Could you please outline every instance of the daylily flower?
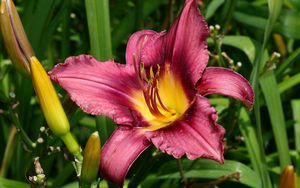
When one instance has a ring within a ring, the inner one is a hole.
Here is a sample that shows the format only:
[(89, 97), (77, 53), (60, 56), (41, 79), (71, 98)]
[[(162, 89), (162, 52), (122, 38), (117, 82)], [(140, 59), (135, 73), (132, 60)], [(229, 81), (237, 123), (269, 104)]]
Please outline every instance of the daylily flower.
[(191, 160), (201, 157), (212, 159), (222, 163), (224, 159), (223, 154), (224, 149), (222, 141), (225, 131), (223, 127), (217, 124), (217, 116), (216, 111), (205, 97), (210, 94), (222, 94), (242, 101), (247, 107), (251, 108), (253, 103), (253, 91), (247, 80), (237, 73), (225, 68), (206, 67), (209, 59), (206, 40), (208, 35), (208, 26), (199, 12), (195, 0), (186, 0), (183, 10), (168, 32), (157, 32), (149, 30), (145, 30), (134, 33), (128, 41), (126, 52), (126, 65), (118, 64), (113, 61), (100, 62), (88, 55), (83, 55), (68, 58), (64, 64), (57, 65), (50, 73), (51, 78), (57, 82), (65, 89), (80, 108), (86, 112), (95, 115), (104, 115), (113, 119), (119, 126), (102, 148), (100, 169), (103, 176), (121, 186), (129, 168), (138, 156), (152, 143), (160, 150), (174, 156), (176, 159), (185, 155)]

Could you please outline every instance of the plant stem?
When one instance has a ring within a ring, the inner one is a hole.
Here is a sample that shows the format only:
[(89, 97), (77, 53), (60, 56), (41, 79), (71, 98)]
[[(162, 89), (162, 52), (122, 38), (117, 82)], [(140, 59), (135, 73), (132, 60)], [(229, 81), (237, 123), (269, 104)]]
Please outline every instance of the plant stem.
[(1, 165), (0, 173), (0, 177), (6, 177), (8, 167), (12, 157), (16, 143), (16, 133), (17, 131), (15, 127), (13, 126), (12, 125), (10, 132), (7, 144), (5, 150), (3, 159)]
[(11, 116), (11, 118), (16, 128), (17, 132), (19, 132), (22, 139), (27, 146), (29, 146), (29, 148), (35, 148), (37, 144), (31, 140), (20, 124), (18, 117), (13, 113), (15, 112), (9, 111), (9, 114), (13, 114)]
[(187, 187), (188, 181), (185, 176), (184, 173), (184, 171), (181, 159), (177, 159), (176, 162), (177, 160), (177, 166), (178, 166), (181, 179), (181, 183), (182, 182), (184, 187)]

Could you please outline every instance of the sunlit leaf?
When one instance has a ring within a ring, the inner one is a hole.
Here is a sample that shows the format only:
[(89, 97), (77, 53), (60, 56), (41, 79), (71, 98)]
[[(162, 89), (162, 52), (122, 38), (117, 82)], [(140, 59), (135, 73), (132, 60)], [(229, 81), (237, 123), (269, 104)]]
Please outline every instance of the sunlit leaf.
[[(234, 179), (229, 179), (232, 181), (236, 181), (242, 184), (247, 185), (251, 187), (255, 187), (260, 188), (261, 186), (261, 181), (256, 173), (251, 169), (245, 165), (241, 163), (234, 161), (226, 160), (224, 164), (222, 165), (214, 161), (206, 159), (199, 159), (196, 161), (182, 160), (183, 170), (184, 168), (184, 174), (185, 178), (194, 179), (215, 179), (226, 176), (231, 174), (238, 173), (239, 175), (239, 179), (238, 181)], [(181, 177), (180, 173), (178, 172), (178, 168), (174, 160), (167, 163), (161, 167), (161, 171), (156, 178), (161, 179), (180, 179)]]
[(211, 18), (217, 10), (225, 1), (226, 0), (212, 0), (214, 1), (210, 1), (212, 2), (208, 4), (205, 16), (206, 20), (207, 19)]
[(251, 62), (253, 63), (255, 58), (255, 46), (250, 38), (246, 36), (227, 36), (229, 35), (225, 36), (223, 42), (225, 45), (229, 45), (237, 48), (241, 50), (246, 54), (250, 61)]
[(260, 78), (260, 85), (262, 89), (265, 99), (269, 113), (269, 115), (271, 122), (275, 140), (279, 155), (280, 163), (281, 168), (283, 169), (286, 165), (291, 164), (291, 160), (289, 154), (288, 155), (289, 147), (287, 141), (287, 134), (285, 126), (285, 122), (282, 105), (281, 101), (280, 94), (277, 88), (277, 83), (273, 71), (270, 71), (266, 73)]
[(30, 188), (30, 185), (23, 182), (12, 180), (7, 179), (0, 177), (0, 187), (3, 188)]

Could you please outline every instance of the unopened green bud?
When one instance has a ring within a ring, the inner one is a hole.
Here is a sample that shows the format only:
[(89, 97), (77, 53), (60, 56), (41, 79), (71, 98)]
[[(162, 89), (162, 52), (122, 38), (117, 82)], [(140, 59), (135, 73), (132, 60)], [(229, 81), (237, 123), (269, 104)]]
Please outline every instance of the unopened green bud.
[(16, 9), (12, 1), (13, 0), (1, 0), (1, 9), (0, 20), (1, 30), (5, 46), (10, 57), (13, 63), (23, 72), (30, 74), (30, 67), (29, 65), (30, 57), (34, 56), (34, 53), (30, 44), (28, 40), (22, 24)]
[(98, 132), (94, 132), (89, 138), (87, 142), (86, 146), (84, 150), (84, 155), (82, 167), (81, 176), (81, 180), (82, 184), (89, 185), (93, 183), (96, 179), (98, 174), (100, 162), (100, 157), (101, 147), (100, 138)]
[(70, 125), (60, 101), (56, 92), (48, 75), (39, 61), (34, 57), (30, 57), (30, 64), (32, 76), (32, 80), (35, 91), (40, 103), (44, 116), (49, 127), (53, 133), (59, 136), (65, 135), (65, 134), (69, 133), (70, 129)]

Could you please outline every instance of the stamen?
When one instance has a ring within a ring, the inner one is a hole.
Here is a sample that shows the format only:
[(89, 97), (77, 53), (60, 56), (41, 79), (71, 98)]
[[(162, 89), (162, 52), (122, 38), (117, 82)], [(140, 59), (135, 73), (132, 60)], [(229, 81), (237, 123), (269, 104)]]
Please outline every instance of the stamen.
[(147, 92), (148, 92), (148, 90), (144, 92), (144, 96), (146, 104), (147, 104), (148, 108), (152, 115), (153, 113), (153, 115), (156, 114), (154, 109), (153, 108), (151, 102), (150, 104), (149, 95)]
[(150, 97), (149, 100), (151, 101), (149, 101), (152, 107), (156, 113), (159, 113), (159, 111), (156, 104), (155, 100), (153, 96), (153, 87), (150, 87), (150, 91), (149, 92)]
[(150, 80), (152, 81), (155, 77), (153, 71), (153, 67), (151, 65), (150, 70)]
[[(147, 76), (147, 72), (146, 74), (144, 64), (145, 63), (141, 62), (139, 67), (138, 74), (139, 80), (143, 86), (143, 92), (145, 101), (148, 108), (151, 114), (157, 118), (159, 118), (163, 121), (167, 121), (169, 117), (174, 115), (174, 110), (171, 109), (166, 106), (163, 102), (159, 93), (158, 88), (158, 79), (160, 76), (160, 65), (157, 65), (157, 69), (155, 70), (154, 71), (153, 66), (150, 66), (148, 77)], [(135, 61), (135, 68), (137, 72), (137, 70), (136, 59)], [(144, 85), (146, 84), (147, 86)]]
[[(159, 94), (158, 89), (154, 90), (156, 91), (155, 96), (156, 94), (155, 98), (156, 97), (161, 107), (165, 110), (169, 112), (171, 112), (163, 103)], [(157, 83), (158, 85), (158, 81), (157, 79)]]
[(161, 116), (166, 117), (160, 110), (158, 107), (157, 102), (157, 96), (156, 98), (157, 89), (156, 87), (152, 87), (151, 92), (151, 102), (153, 107), (157, 113), (157, 114)]
[(140, 68), (139, 72), (140, 78), (144, 81), (149, 82), (149, 78), (148, 80), (145, 70), (144, 64), (142, 61), (140, 64)]
[(133, 54), (133, 60), (134, 62), (133, 63), (135, 72), (137, 76), (138, 81), (141, 87), (144, 89), (144, 86), (143, 81), (141, 77), (141, 73), (140, 68), (142, 67), (138, 67), (137, 59), (136, 58), (136, 54)]

